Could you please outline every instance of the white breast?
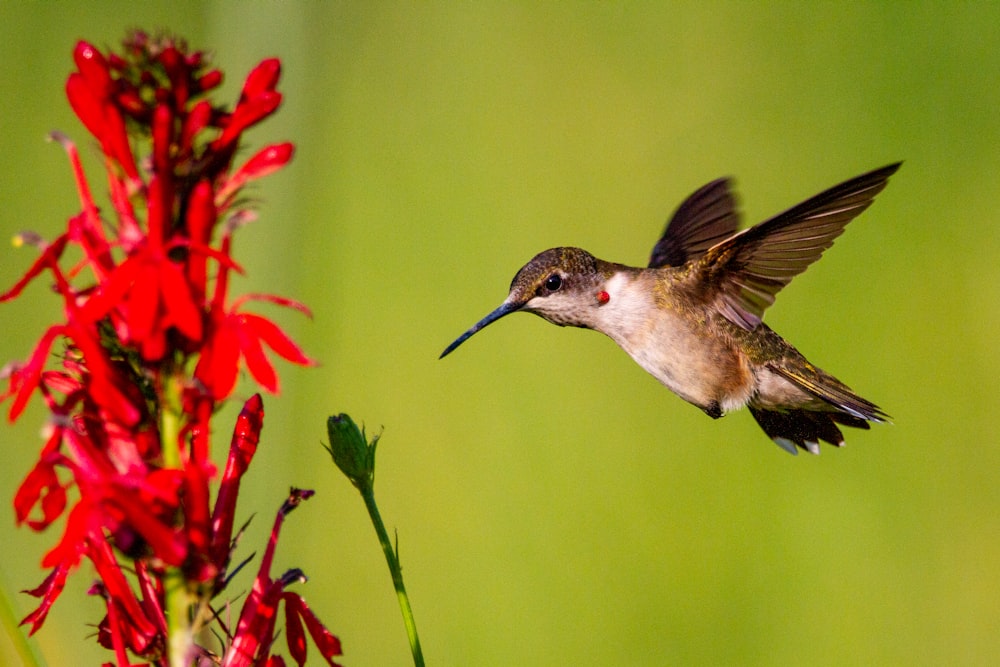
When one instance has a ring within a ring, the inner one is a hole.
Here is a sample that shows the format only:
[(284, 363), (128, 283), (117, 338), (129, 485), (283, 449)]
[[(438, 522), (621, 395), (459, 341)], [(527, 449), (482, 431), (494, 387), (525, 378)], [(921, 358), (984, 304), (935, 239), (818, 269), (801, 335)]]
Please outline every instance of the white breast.
[(737, 409), (746, 403), (752, 392), (752, 382), (738, 382), (745, 371), (743, 358), (724, 342), (706, 335), (705, 329), (694, 327), (691, 320), (673, 309), (657, 307), (652, 294), (635, 284), (635, 278), (621, 273), (608, 280), (604, 286), (611, 299), (598, 310), (594, 328), (607, 334), (643, 368), (680, 397), (702, 408), (717, 402), (725, 412)]

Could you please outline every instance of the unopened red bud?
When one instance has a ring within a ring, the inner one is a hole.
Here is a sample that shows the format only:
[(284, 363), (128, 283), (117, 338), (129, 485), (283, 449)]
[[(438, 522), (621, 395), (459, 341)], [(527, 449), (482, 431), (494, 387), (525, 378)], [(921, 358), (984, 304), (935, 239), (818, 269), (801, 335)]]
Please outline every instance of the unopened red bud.
[(153, 117), (152, 128), (154, 169), (161, 174), (166, 174), (170, 172), (171, 168), (170, 162), (173, 125), (173, 114), (170, 108), (165, 104), (161, 104), (156, 107)]
[(73, 57), (79, 71), (95, 95), (100, 98), (106, 97), (110, 91), (111, 81), (107, 61), (101, 53), (92, 45), (84, 41), (79, 41), (74, 50)]
[(264, 92), (248, 102), (239, 104), (230, 116), (228, 122), (221, 135), (214, 143), (215, 149), (220, 149), (237, 140), (240, 134), (246, 129), (259, 122), (273, 113), (281, 103), (282, 95), (276, 92)]
[(105, 128), (105, 120), (101, 103), (83, 75), (79, 73), (73, 73), (67, 78), (66, 89), (67, 97), (74, 112), (90, 133), (99, 139), (104, 136)]
[(212, 108), (210, 103), (206, 100), (201, 100), (193, 106), (184, 121), (179, 142), (182, 151), (186, 152), (190, 151), (194, 141), (195, 136), (206, 127), (210, 123), (212, 116)]
[(223, 208), (243, 186), (250, 181), (266, 176), (284, 167), (292, 158), (294, 151), (294, 144), (288, 142), (267, 146), (252, 157), (233, 174), (216, 193), (216, 205)]
[(143, 119), (147, 118), (148, 110), (145, 103), (135, 89), (128, 89), (119, 93), (115, 96), (115, 100), (121, 109), (131, 116), (137, 119)]
[(280, 59), (270, 58), (259, 63), (249, 74), (244, 85), (240, 101), (250, 100), (266, 92), (274, 90), (280, 77), (281, 67)]
[(200, 77), (197, 81), (197, 88), (199, 92), (205, 92), (218, 86), (222, 83), (223, 75), (221, 71), (217, 70), (211, 70)]

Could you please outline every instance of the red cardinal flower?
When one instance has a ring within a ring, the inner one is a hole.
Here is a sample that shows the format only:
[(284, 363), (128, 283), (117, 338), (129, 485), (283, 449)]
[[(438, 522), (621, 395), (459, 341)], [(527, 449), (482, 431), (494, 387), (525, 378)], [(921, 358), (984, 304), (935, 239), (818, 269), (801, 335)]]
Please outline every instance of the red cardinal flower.
[(306, 580), (301, 570), (290, 570), (277, 579), (272, 579), (270, 573), (279, 534), (285, 517), (301, 503), (313, 495), (312, 491), (293, 488), (287, 500), (277, 514), (268, 545), (262, 559), (257, 577), (240, 615), (236, 635), (223, 663), (222, 667), (248, 667), (262, 662), (268, 656), (275, 637), (275, 626), (278, 604), (284, 601), (288, 649), (299, 667), (306, 663), (307, 652), (303, 623), (327, 664), (337, 666), (332, 657), (342, 654), (340, 642), (316, 618), (301, 597), (285, 590), (291, 583)]
[(284, 590), (299, 575), (269, 579), (279, 520), (242, 617), (257, 619), (216, 633), (229, 638), (229, 648), (194, 646), (200, 628), (217, 620), (210, 603), (227, 585), (239, 482), (257, 449), (264, 410), (259, 394), (250, 399), (239, 416), (221, 486), (214, 494), (210, 419), (233, 390), (242, 364), (265, 390), (277, 392), (279, 376), (263, 348), (295, 364), (313, 363), (273, 321), (242, 309), (249, 300), (264, 301), (310, 314), (303, 304), (273, 295), (229, 296), (229, 271), (241, 269), (231, 255), (233, 233), (252, 214), (241, 207), (243, 186), (286, 166), (295, 151), (289, 142), (266, 146), (236, 168), (232, 163), (247, 130), (273, 114), (280, 105), (280, 60), (265, 59), (251, 72), (233, 109), (206, 96), (222, 82), (221, 71), (210, 68), (206, 55), (169, 36), (133, 32), (118, 53), (105, 53), (83, 41), (72, 52), (76, 70), (67, 78), (66, 91), (71, 107), (100, 147), (110, 192), (111, 209), (103, 215), (96, 205), (74, 144), (62, 133), (51, 134), (67, 152), (82, 209), (50, 243), (27, 232), (20, 239), (38, 248), (40, 255), (0, 302), (17, 298), (29, 282), (48, 275), (61, 301), (62, 318), (47, 328), (26, 361), (8, 364), (0, 374), (8, 383), (0, 400), (10, 400), (9, 419), (18, 419), (31, 397), (41, 396), (50, 413), (44, 446), (13, 498), (17, 521), (41, 532), (65, 518), (62, 536), (41, 562), (50, 572), (42, 584), (29, 592), (41, 603), (23, 622), (36, 632), (78, 565), (87, 558), (100, 580), (89, 590), (106, 601), (106, 617), (99, 623), (98, 642), (114, 652), (117, 665), (130, 665), (130, 654), (155, 665), (190, 664), (195, 658), (238, 665), (248, 649), (258, 664), (281, 664), (271, 651), (275, 634), (274, 611), (283, 600), (290, 656), (302, 665), (307, 631), (328, 663), (340, 645), (296, 594)]

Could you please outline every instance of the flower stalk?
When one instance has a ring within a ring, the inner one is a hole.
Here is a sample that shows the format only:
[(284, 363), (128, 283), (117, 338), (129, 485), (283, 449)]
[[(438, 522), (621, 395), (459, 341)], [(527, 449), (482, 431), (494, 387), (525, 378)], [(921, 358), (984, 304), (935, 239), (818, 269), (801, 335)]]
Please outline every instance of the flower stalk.
[(398, 548), (390, 540), (376, 503), (374, 491), (376, 447), (382, 435), (376, 435), (369, 441), (363, 428), (359, 429), (349, 415), (342, 413), (328, 418), (327, 425), (329, 444), (325, 446), (337, 466), (360, 492), (386, 559), (404, 622), (415, 667), (423, 667), (424, 660), (413, 612), (405, 587), (398, 555)]
[[(264, 147), (242, 165), (234, 163), (246, 131), (278, 110), (281, 61), (267, 58), (251, 71), (233, 108), (211, 99), (223, 78), (204, 52), (190, 50), (180, 38), (134, 31), (118, 51), (104, 52), (81, 40), (72, 53), (76, 67), (65, 83), (68, 102), (101, 150), (111, 205), (105, 212), (98, 209), (74, 144), (63, 132), (50, 135), (67, 152), (81, 208), (54, 240), (30, 231), (19, 235), (22, 247), (36, 247), (38, 256), (21, 279), (0, 297), (0, 303), (17, 298), (29, 282), (48, 276), (62, 305), (62, 318), (50, 325), (26, 360), (6, 365), (0, 375), (9, 385), (0, 400), (10, 400), (9, 419), (19, 419), (29, 401), (40, 396), (50, 414), (41, 453), (13, 498), (17, 521), (41, 532), (63, 520), (64, 534), (41, 561), (50, 575), (30, 593), (40, 605), (22, 621), (35, 633), (83, 560), (90, 560), (98, 579), (89, 592), (105, 601), (107, 613), (98, 625), (97, 641), (114, 654), (114, 665), (132, 667), (135, 657), (154, 667), (187, 667), (193, 664), (284, 665), (275, 648), (277, 609), (283, 606), (289, 655), (300, 666), (305, 664), (307, 633), (328, 665), (341, 651), (339, 642), (289, 587), (306, 579), (297, 569), (276, 578), (271, 575), (280, 521), (275, 526), (251, 595), (243, 603), (240, 619), (267, 619), (214, 630), (220, 641), (199, 645), (202, 626), (218, 618), (213, 600), (224, 606), (233, 552), (236, 504), (240, 483), (256, 451), (263, 422), (263, 402), (258, 394), (247, 400), (237, 420), (221, 480), (212, 461), (212, 418), (232, 394), (241, 370), (264, 389), (276, 394), (280, 386), (272, 355), (303, 366), (315, 363), (270, 319), (245, 310), (247, 303), (264, 302), (310, 314), (303, 304), (277, 295), (230, 295), (229, 271), (243, 271), (233, 256), (233, 236), (254, 214), (245, 208), (243, 187), (286, 166), (295, 151), (289, 142)], [(294, 506), (313, 492), (294, 491)]]
[(424, 667), (424, 660), (414, 617), (403, 579), (401, 566), (399, 562), (397, 550), (390, 541), (375, 500), (373, 485), (360, 491), (385, 556), (404, 622), (415, 666)]

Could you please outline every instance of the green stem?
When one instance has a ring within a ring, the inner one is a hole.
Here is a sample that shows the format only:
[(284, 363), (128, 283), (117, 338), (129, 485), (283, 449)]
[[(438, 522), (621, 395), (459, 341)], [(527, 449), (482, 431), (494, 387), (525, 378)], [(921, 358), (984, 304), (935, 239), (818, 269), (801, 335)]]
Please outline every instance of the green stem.
[(189, 618), (190, 603), (191, 599), (187, 587), (187, 582), (180, 568), (172, 567), (164, 574), (164, 588), (166, 600), (166, 613), (168, 640), (168, 654), (171, 667), (189, 667), (190, 662), (188, 658), (192, 653), (194, 638), (193, 632)]
[(389, 567), (406, 628), (414, 661), (415, 667), (424, 667), (424, 661), (413, 614), (405, 588), (397, 555), (387, 533), (379, 513), (374, 496), (373, 486), (369, 484), (360, 489), (363, 498), (384, 553)]
[[(189, 590), (183, 571), (177, 567), (169, 567), (165, 573), (163, 582), (165, 595), (168, 642), (168, 654), (171, 667), (189, 667), (194, 639), (194, 635), (190, 615), (190, 609), (193, 598)], [(182, 388), (179, 378), (170, 375), (163, 389), (162, 403), (160, 407), (160, 438), (164, 468), (180, 470), (182, 461), (180, 445), (180, 409)]]
[(24, 667), (41, 667), (42, 661), (19, 626), (17, 620), (13, 602), (10, 597), (6, 586), (0, 586), (0, 622)]
[(181, 395), (182, 389), (179, 378), (169, 377), (163, 390), (162, 403), (160, 407), (160, 436), (163, 464), (166, 469), (181, 469), (180, 433)]

